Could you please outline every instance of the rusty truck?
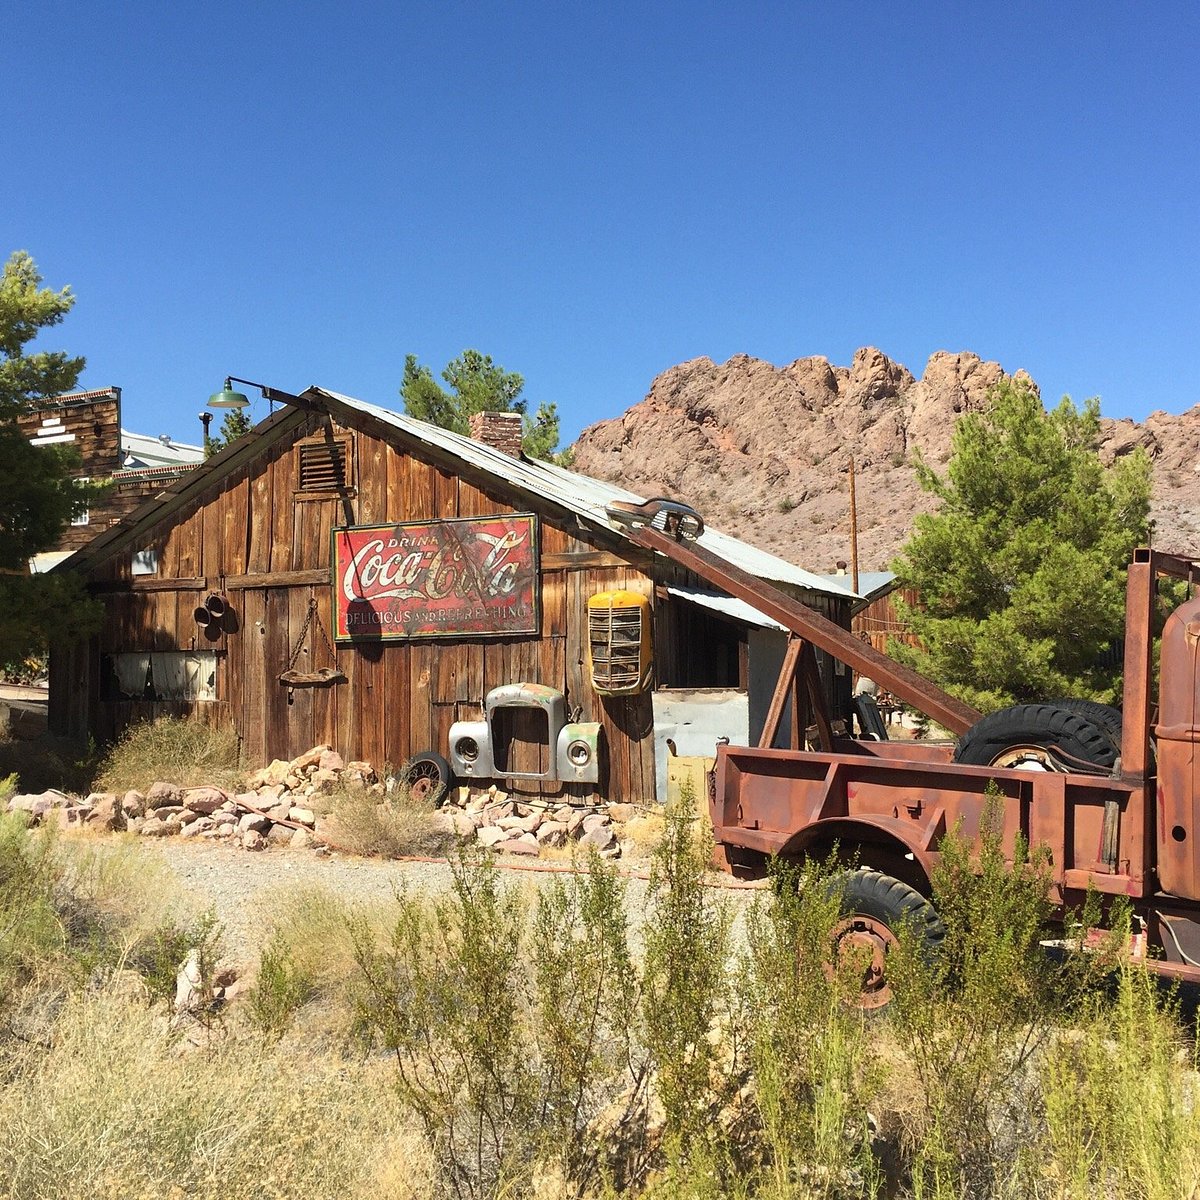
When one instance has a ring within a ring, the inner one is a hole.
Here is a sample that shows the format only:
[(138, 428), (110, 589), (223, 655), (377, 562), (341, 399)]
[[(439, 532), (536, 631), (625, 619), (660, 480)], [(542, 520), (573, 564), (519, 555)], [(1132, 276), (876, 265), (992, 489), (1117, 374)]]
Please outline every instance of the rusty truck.
[[(763, 877), (772, 858), (826, 857), (836, 849), (857, 864), (844, 879), (843, 920), (835, 934), (866, 954), (862, 987), (866, 1004), (887, 1002), (886, 955), (904, 921), (930, 933), (941, 925), (931, 902), (930, 882), (942, 838), (954, 828), (975, 839), (989, 805), (998, 806), (1001, 835), (1010, 851), (1017, 835), (1049, 849), (1053, 900), (1068, 909), (1082, 903), (1089, 889), (1109, 897), (1126, 897), (1145, 932), (1135, 942), (1152, 972), (1200, 984), (1200, 595), (1192, 595), (1171, 612), (1161, 633), (1159, 680), (1155, 696), (1154, 624), (1160, 579), (1200, 582), (1200, 562), (1150, 549), (1137, 550), (1128, 569), (1122, 708), (1074, 700), (1020, 705), (984, 716), (781, 591), (715, 557), (696, 539), (704, 524), (698, 512), (675, 501), (652, 500), (641, 504), (613, 503), (607, 512), (638, 544), (669, 557), (787, 628), (788, 648), (758, 746), (718, 745), (708, 792), (718, 865), (741, 877)], [(820, 682), (814, 646), (846, 664), (956, 735), (957, 742), (892, 741), (878, 728), (873, 736), (854, 736), (828, 708)]]

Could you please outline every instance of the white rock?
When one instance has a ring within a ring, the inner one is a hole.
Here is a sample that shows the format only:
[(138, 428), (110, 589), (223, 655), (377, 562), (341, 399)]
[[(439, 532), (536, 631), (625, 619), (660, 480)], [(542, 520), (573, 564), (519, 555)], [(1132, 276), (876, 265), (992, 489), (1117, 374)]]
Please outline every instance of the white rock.
[(506, 840), (497, 844), (495, 848), (498, 852), (526, 856), (538, 856), (540, 847), (535, 836), (530, 833), (522, 833), (519, 837)]
[(470, 814), (460, 812), (456, 812), (451, 816), (453, 831), (457, 837), (466, 838), (473, 836), (478, 826), (477, 820)]
[(177, 984), (174, 1005), (175, 1011), (180, 1013), (191, 1011), (203, 1001), (203, 978), (200, 967), (200, 950), (193, 949), (177, 973)]
[(565, 823), (552, 820), (546, 820), (537, 828), (536, 837), (539, 844), (560, 847), (566, 844), (567, 838), (567, 828)]

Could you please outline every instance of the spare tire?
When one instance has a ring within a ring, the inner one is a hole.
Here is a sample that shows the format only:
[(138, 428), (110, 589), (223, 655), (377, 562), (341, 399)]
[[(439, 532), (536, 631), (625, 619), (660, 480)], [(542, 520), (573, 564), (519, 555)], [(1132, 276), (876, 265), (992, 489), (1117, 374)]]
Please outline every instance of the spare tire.
[(1110, 771), (1119, 753), (1119, 744), (1115, 744), (1108, 730), (1078, 712), (1054, 704), (1023, 704), (999, 710), (981, 719), (961, 737), (953, 761), (965, 764), (1064, 772), (1102, 774)]
[(1123, 716), (1120, 710), (1114, 707), (1085, 699), (1066, 698), (1047, 701), (1049, 705), (1066, 709), (1082, 716), (1105, 731), (1110, 737), (1119, 753), (1122, 738)]

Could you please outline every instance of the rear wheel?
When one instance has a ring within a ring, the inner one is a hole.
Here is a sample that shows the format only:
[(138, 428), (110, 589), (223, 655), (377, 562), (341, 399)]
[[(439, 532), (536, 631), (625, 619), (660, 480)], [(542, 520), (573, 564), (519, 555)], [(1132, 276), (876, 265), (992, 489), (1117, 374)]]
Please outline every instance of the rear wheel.
[(440, 805), (445, 798), (452, 779), (451, 770), (445, 758), (434, 752), (426, 752), (410, 759), (401, 770), (399, 777), (401, 784), (407, 788), (410, 796), (415, 801)]
[(961, 737), (953, 761), (966, 764), (1041, 771), (1105, 773), (1112, 768), (1119, 750), (1108, 730), (1085, 716), (1060, 705), (1044, 704), (1025, 704), (999, 710), (981, 719)]
[(906, 931), (917, 938), (928, 955), (936, 955), (945, 937), (945, 928), (933, 905), (919, 892), (907, 884), (875, 870), (862, 868), (839, 877), (841, 918), (831, 933), (831, 970), (837, 978), (857, 987), (856, 1006), (870, 1010), (882, 1008), (892, 999), (893, 993), (887, 970), (887, 957), (898, 944), (900, 935)]

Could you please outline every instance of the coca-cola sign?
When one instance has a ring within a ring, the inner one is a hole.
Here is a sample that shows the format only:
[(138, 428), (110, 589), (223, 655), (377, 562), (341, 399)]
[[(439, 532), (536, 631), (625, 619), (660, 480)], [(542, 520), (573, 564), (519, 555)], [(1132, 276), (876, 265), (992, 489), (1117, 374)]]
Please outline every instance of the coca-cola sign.
[(344, 641), (437, 637), (536, 634), (539, 628), (537, 573), (537, 517), (529, 513), (498, 516), (338, 528), (333, 531), (332, 569), (337, 640)]

